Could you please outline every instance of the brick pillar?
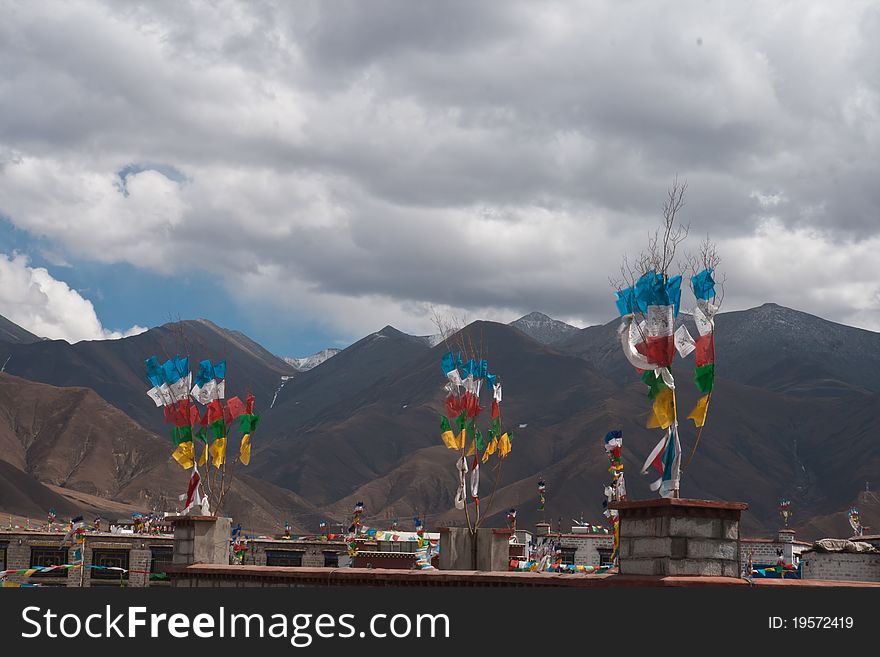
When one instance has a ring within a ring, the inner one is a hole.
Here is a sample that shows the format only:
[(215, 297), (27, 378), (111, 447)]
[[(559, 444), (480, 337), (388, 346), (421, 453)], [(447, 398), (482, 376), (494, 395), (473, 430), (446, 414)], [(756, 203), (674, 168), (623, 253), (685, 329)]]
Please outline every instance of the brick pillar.
[[(142, 542), (140, 543), (135, 542), (132, 547), (129, 554), (129, 567), (131, 571), (149, 571), (151, 564), (151, 552), (147, 544)], [(149, 576), (148, 572), (129, 572), (128, 586), (135, 587), (144, 587), (149, 586)]]
[(211, 516), (174, 516), (169, 519), (174, 527), (174, 542), (173, 565), (190, 565), (195, 563), (216, 564), (228, 565), (230, 558), (230, 544), (231, 518), (227, 518)]
[(746, 503), (666, 498), (650, 500), (618, 502), (610, 504), (620, 512), (620, 545), (619, 566), (621, 574), (671, 576), (717, 576), (740, 577), (740, 535), (739, 528), (741, 512), (749, 507)]

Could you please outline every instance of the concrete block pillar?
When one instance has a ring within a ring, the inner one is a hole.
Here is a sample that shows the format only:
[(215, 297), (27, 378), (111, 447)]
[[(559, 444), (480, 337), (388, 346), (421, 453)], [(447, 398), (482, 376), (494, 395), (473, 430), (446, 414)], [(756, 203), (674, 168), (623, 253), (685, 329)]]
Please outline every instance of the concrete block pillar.
[(740, 577), (740, 520), (742, 511), (748, 508), (747, 504), (739, 502), (721, 502), (701, 500), (661, 498), (650, 500), (615, 502), (610, 505), (620, 513), (620, 537), (619, 570), (621, 574), (671, 576), (715, 576)]
[[(440, 528), (440, 551), (439, 566), (440, 570), (508, 571), (509, 567), (509, 544), (511, 529), (480, 528), (474, 536), (466, 527), (453, 527), (451, 528)], [(474, 559), (474, 541), (476, 541), (476, 563)]]
[(174, 516), (169, 519), (174, 526), (173, 565), (190, 565), (195, 563), (214, 564), (229, 564), (230, 558), (230, 544), (231, 518), (227, 518), (211, 516)]
[(784, 528), (778, 530), (777, 537), (777, 541), (781, 544), (781, 548), (783, 551), (783, 557), (785, 561), (785, 564), (794, 564), (794, 548), (795, 530)]

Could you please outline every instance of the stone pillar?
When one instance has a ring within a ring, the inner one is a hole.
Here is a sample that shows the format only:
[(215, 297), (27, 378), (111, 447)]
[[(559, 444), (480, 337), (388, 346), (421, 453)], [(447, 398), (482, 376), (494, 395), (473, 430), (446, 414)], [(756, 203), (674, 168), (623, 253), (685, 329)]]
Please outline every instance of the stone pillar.
[(216, 564), (229, 564), (230, 558), (230, 544), (231, 518), (227, 518), (211, 516), (172, 516), (170, 520), (174, 527), (174, 542), (173, 565), (190, 565), (195, 563)]
[(151, 552), (146, 542), (137, 540), (132, 543), (132, 548), (129, 554), (129, 568), (133, 571), (148, 571), (146, 572), (129, 572), (128, 586), (133, 587), (144, 587), (149, 586), (149, 572), (151, 565)]
[(785, 560), (785, 564), (790, 564), (795, 565), (794, 554), (793, 550), (794, 546), (795, 530), (784, 528), (778, 530), (777, 541), (782, 545), (783, 557)]
[[(453, 527), (451, 528), (440, 528), (440, 551), (439, 566), (440, 570), (508, 571), (509, 567), (509, 541), (511, 529), (480, 528), (474, 537), (466, 527)], [(474, 561), (473, 542), (476, 538), (476, 564)]]
[(650, 500), (615, 502), (610, 505), (620, 513), (620, 543), (619, 566), (620, 573), (626, 575), (689, 576), (717, 576), (740, 577), (740, 536), (739, 527), (741, 514), (749, 505), (739, 502), (721, 502), (701, 500), (661, 498)]

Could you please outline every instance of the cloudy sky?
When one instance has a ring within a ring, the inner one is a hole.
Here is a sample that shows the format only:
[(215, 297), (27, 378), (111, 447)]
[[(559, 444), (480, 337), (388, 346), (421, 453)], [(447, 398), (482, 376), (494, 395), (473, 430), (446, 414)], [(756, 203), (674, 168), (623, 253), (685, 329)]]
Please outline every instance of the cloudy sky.
[(0, 314), (41, 335), (72, 340), (117, 337), (178, 318), (203, 317), (249, 334), (277, 353), (302, 356), (327, 345), (346, 344), (388, 323), (413, 334), (432, 333), (431, 307), (505, 322), (534, 309), (582, 325), (607, 321), (615, 314), (609, 280), (624, 254), (638, 252), (657, 223), (665, 191), (676, 174), (689, 183), (683, 219), (691, 225), (691, 249), (707, 233), (717, 241), (727, 279), (725, 308), (731, 311), (773, 301), (856, 326), (880, 330), (880, 44), (880, 5), (868, 2), (416, 2), (149, 2), (0, 2)]

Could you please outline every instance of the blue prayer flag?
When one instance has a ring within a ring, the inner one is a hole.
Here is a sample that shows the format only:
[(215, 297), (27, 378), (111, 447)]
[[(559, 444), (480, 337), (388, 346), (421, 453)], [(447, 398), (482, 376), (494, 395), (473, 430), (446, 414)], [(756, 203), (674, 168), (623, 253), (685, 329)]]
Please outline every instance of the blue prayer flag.
[(195, 380), (195, 385), (201, 387), (214, 378), (214, 369), (210, 360), (204, 360), (199, 363), (199, 370)]
[(444, 374), (448, 375), (451, 371), (455, 369), (455, 359), (453, 353), (450, 351), (443, 355), (441, 359), (441, 367), (444, 373)]
[(162, 368), (164, 377), (164, 381), (170, 385), (178, 381), (180, 377), (178, 373), (176, 365), (171, 359), (162, 364)]
[(715, 291), (714, 287), (715, 283), (712, 273), (713, 269), (709, 268), (702, 271), (695, 276), (691, 278), (694, 295), (697, 299), (708, 300), (715, 296)]
[(226, 361), (225, 360), (214, 363), (213, 368), (214, 372), (214, 376), (218, 381), (225, 379), (226, 365)]
[(164, 375), (163, 370), (156, 356), (151, 356), (145, 360), (145, 362), (147, 377), (154, 386), (159, 387), (164, 383)]

